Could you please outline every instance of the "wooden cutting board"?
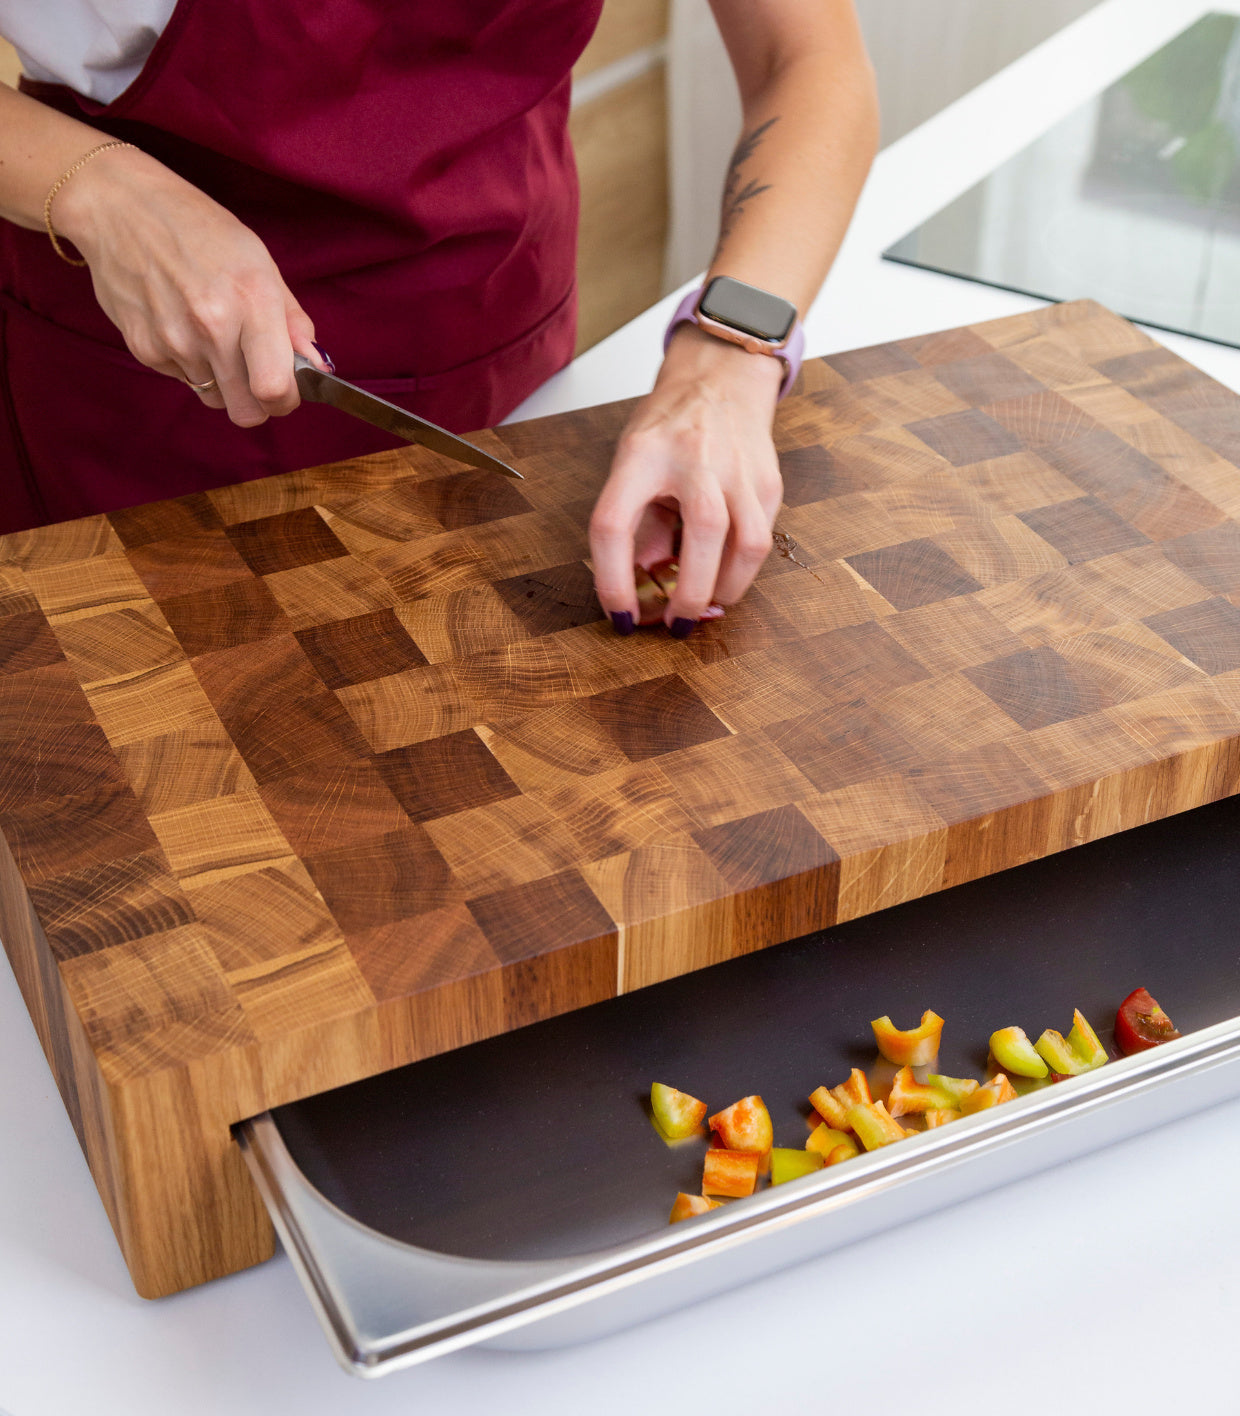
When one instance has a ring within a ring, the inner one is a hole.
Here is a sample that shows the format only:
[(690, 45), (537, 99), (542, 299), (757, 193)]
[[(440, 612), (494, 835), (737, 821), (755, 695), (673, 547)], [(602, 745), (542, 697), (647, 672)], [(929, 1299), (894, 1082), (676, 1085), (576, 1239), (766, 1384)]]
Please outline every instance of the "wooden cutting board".
[(1240, 399), (1097, 305), (1084, 302), (814, 361), (777, 417), (787, 501), (778, 521), (812, 570), (773, 557), (744, 603), (681, 643), (657, 629), (616, 637), (592, 598), (585, 525), (628, 405), (587, 410), (482, 435), (526, 474), (519, 485), (410, 449), (0, 539), (1, 933), (140, 1293), (159, 1295), (264, 1258), (273, 1241), (227, 1127), (264, 1108), (1240, 791)]

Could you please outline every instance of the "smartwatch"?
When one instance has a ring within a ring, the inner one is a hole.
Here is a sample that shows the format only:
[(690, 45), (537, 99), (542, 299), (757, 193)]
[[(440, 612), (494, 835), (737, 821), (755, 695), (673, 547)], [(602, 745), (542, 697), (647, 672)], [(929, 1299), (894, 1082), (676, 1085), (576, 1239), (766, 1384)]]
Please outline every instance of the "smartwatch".
[(783, 398), (797, 377), (803, 357), (804, 333), (794, 305), (785, 299), (727, 276), (715, 276), (703, 290), (690, 292), (679, 305), (664, 336), (665, 354), (674, 331), (683, 323), (692, 322), (711, 334), (752, 352), (777, 357), (784, 363), (785, 371), (778, 397)]

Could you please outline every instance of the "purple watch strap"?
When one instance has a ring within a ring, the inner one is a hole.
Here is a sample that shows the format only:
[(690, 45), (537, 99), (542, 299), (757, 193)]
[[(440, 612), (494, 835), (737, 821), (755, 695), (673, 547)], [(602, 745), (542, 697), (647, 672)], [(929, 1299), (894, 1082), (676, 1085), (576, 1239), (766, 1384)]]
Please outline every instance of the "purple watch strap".
[[(785, 373), (780, 385), (779, 398), (783, 399), (796, 379), (803, 361), (805, 337), (802, 323), (798, 318), (784, 346), (776, 355), (785, 365)], [(687, 293), (678, 306), (665, 332), (663, 345), (665, 355), (673, 334), (680, 324), (688, 322), (697, 323), (697, 306), (702, 294), (701, 288)]]

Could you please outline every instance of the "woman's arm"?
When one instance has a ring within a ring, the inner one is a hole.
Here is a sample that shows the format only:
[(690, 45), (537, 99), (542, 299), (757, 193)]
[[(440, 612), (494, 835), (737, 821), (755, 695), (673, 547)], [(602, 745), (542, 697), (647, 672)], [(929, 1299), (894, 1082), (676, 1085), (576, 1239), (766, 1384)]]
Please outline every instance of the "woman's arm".
[[(73, 242), (87, 260), (99, 304), (118, 327), (137, 360), (161, 372), (199, 384), (214, 378), (219, 388), (199, 395), (208, 406), (227, 410), (233, 421), (247, 427), (296, 408), (299, 400), (292, 370), (294, 349), (323, 367), (313, 345), (313, 325), (287, 288), (261, 240), (220, 205), (144, 152), (117, 148), (99, 154), (71, 176), (54, 198), (52, 216), (55, 231)], [(58, 178), (109, 135), (0, 84), (0, 216), (28, 228), (42, 231), (44, 198)]]
[[(685, 324), (673, 338), (653, 392), (640, 404), (621, 439), (611, 473), (591, 520), (590, 537), (599, 599), (622, 632), (638, 617), (632, 564), (650, 564), (671, 554), (678, 519), (682, 522), (679, 584), (665, 613), (666, 624), (684, 635), (714, 601), (727, 605), (743, 596), (770, 550), (772, 525), (783, 493), (770, 428), (784, 366), (778, 360), (750, 353)], [(806, 313), (839, 247), (877, 147), (878, 113), (874, 79), (851, 0), (711, 0), (737, 78), (743, 107), (743, 131), (726, 178), (719, 243), (707, 277), (724, 274), (784, 297)]]

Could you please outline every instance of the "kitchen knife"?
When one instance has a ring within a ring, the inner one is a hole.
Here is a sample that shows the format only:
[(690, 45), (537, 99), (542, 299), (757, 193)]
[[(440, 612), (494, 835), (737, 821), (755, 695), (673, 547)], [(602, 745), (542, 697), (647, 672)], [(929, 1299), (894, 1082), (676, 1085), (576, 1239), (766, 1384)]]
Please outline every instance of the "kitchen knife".
[(295, 377), (302, 399), (329, 405), (394, 435), (480, 469), (495, 471), (512, 478), (523, 479), (522, 474), (498, 459), (440, 427), (329, 373), (322, 372), (303, 356), (294, 354)]

